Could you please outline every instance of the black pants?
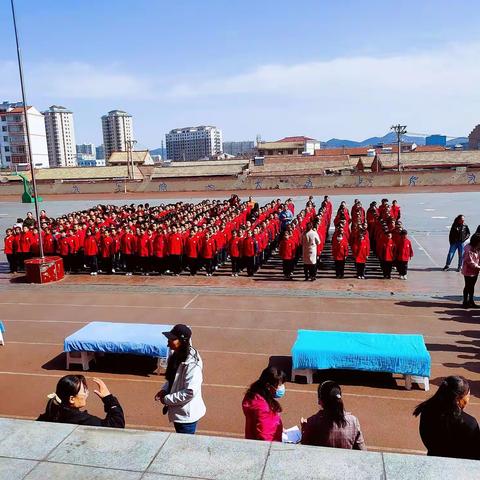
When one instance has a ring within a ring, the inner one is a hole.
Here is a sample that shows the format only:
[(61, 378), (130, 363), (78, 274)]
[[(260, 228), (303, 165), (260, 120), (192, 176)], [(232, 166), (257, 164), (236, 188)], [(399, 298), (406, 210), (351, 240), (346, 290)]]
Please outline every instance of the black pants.
[(343, 277), (344, 275), (345, 264), (345, 260), (335, 260), (335, 268), (336, 276), (339, 277)]
[(198, 258), (189, 257), (188, 260), (188, 264), (191, 276), (192, 275), (196, 275), (196, 274), (198, 270)]
[(238, 257), (231, 257), (231, 261), (232, 273), (234, 274), (238, 274), (240, 271), (240, 258)]
[(132, 254), (123, 254), (122, 256), (125, 263), (126, 272), (129, 273), (133, 273), (135, 268), (135, 256)]
[(182, 269), (181, 262), (181, 255), (170, 255), (169, 257), (170, 267), (171, 271), (175, 274), (180, 274)]
[(166, 262), (165, 257), (154, 257), (153, 260), (154, 270), (160, 274), (161, 275), (165, 273), (166, 267)]
[(404, 261), (397, 261), (397, 269), (400, 276), (406, 276), (408, 271), (408, 262)]
[(245, 264), (247, 271), (247, 275), (249, 276), (253, 276), (255, 271), (255, 257), (253, 256), (247, 256), (243, 258), (245, 259)]
[(316, 277), (316, 264), (310, 265), (312, 264), (304, 264), (304, 272), (305, 278), (306, 280), (311, 279), (315, 279)]
[(292, 274), (294, 270), (294, 265), (295, 261), (294, 259), (291, 259), (287, 260), (283, 260), (283, 272), (286, 277), (290, 277)]
[(66, 273), (70, 273), (71, 269), (71, 261), (70, 259), (71, 255), (64, 255), (60, 256), (62, 257), (64, 268), (64, 272)]
[(93, 255), (91, 256), (85, 256), (85, 261), (88, 268), (90, 268), (91, 273), (92, 272), (96, 272), (98, 271), (98, 267), (97, 256)]
[(15, 254), (11, 253), (13, 254), (6, 254), (8, 263), (9, 263), (9, 267), (10, 273), (15, 273), (16, 271), (16, 261)]
[(150, 257), (148, 256), (140, 256), (139, 259), (139, 267), (141, 272), (145, 274), (150, 272), (151, 262)]
[(365, 263), (360, 263), (356, 262), (355, 264), (356, 268), (357, 276), (362, 277), (365, 275)]
[(392, 268), (393, 266), (393, 262), (391, 261), (383, 261), (382, 264), (382, 269), (384, 278), (390, 278), (391, 276)]
[(110, 274), (112, 273), (113, 263), (113, 257), (111, 256), (107, 257), (103, 257), (102, 260), (102, 269), (105, 273)]
[(477, 281), (478, 277), (478, 274), (474, 276), (464, 276), (465, 282), (465, 286), (463, 290), (463, 300), (465, 304), (469, 303), (470, 304), (474, 303), (474, 293), (475, 285)]
[(214, 269), (214, 259), (212, 258), (204, 258), (203, 260), (205, 269), (207, 274), (212, 274)]

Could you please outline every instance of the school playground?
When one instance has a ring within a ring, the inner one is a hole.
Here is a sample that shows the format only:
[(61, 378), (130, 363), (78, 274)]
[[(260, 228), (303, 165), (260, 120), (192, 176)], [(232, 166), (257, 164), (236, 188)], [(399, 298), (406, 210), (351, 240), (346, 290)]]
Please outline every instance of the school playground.
[[(244, 424), (241, 402), (245, 389), (270, 362), (290, 369), (290, 351), (298, 329), (306, 329), (423, 334), (432, 359), (431, 390), (428, 394), (416, 386), (410, 391), (405, 390), (403, 379), (386, 374), (331, 371), (317, 374), (313, 385), (307, 385), (298, 378), (296, 383), (287, 382), (287, 393), (282, 402), (284, 423), (287, 428), (316, 410), (316, 389), (319, 382), (327, 378), (337, 379), (344, 388), (346, 408), (359, 417), (369, 450), (424, 452), (418, 433), (418, 422), (411, 414), (415, 405), (434, 392), (443, 376), (458, 374), (469, 378), (472, 390), (469, 414), (480, 417), (480, 312), (459, 308), (463, 278), (455, 271), (443, 272), (450, 224), (457, 214), (463, 213), (471, 230), (475, 230), (480, 220), (477, 192), (396, 194), (383, 193), (330, 195), (335, 207), (343, 199), (350, 206), (354, 198), (359, 198), (365, 206), (384, 197), (398, 200), (415, 252), (407, 281), (375, 279), (357, 280), (353, 276), (340, 280), (321, 274), (318, 282), (284, 281), (278, 264), (274, 262), (252, 278), (230, 277), (226, 270), (212, 277), (183, 275), (179, 277), (70, 276), (58, 284), (37, 286), (11, 282), (3, 262), (0, 273), (0, 318), (5, 326), (5, 346), (0, 346), (0, 417), (34, 418), (44, 409), (47, 394), (54, 390), (57, 379), (66, 373), (63, 339), (90, 321), (104, 321), (170, 324), (185, 323), (192, 327), (194, 343), (204, 359), (204, 395), (208, 413), (199, 425), (200, 433), (225, 436), (242, 437)], [(154, 374), (155, 362), (147, 358), (115, 357), (106, 356), (92, 366), (86, 377), (101, 376), (123, 404), (129, 428), (172, 430), (153, 398), (164, 378)], [(113, 202), (107, 199), (47, 201), (41, 205), (54, 216), (98, 203), (167, 202), (179, 199), (117, 199)], [(1, 231), (33, 207), (12, 202), (0, 202), (0, 226)], [(92, 413), (101, 414), (101, 403), (92, 397), (89, 408)], [(277, 197), (273, 191), (253, 199), (260, 202)], [(296, 211), (306, 202), (306, 196), (296, 196)]]

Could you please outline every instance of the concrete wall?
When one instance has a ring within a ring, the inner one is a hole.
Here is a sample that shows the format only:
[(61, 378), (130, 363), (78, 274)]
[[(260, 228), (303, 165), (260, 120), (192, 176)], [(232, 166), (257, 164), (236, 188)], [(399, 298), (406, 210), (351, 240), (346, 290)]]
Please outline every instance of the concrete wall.
[[(456, 185), (480, 185), (480, 169), (460, 172), (454, 170), (406, 172), (400, 174), (393, 172), (375, 174), (371, 173), (333, 176), (313, 175), (278, 175), (257, 177), (245, 175), (234, 177), (178, 178), (159, 179), (140, 181), (77, 181), (38, 182), (39, 195), (96, 193), (123, 193), (126, 187), (128, 192), (150, 192), (233, 191), (261, 189), (343, 188), (348, 187), (354, 188), (407, 186), (413, 189), (417, 186)], [(21, 183), (0, 183), (0, 195), (19, 195), (24, 191)]]
[(374, 452), (365, 452), (215, 437), (186, 435), (155, 431), (126, 430), (6, 419), (0, 419), (0, 478), (11, 480), (60, 480), (64, 479), (137, 480), (197, 479), (212, 480), (295, 480), (299, 479), (412, 480), (463, 480), (480, 478), (480, 461)]

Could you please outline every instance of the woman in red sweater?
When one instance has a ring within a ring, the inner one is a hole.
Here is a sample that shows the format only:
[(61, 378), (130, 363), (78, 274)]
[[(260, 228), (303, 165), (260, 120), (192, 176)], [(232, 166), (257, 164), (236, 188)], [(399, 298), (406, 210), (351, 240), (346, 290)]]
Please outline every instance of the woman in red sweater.
[(6, 231), (6, 235), (4, 241), (4, 252), (7, 258), (8, 264), (9, 262), (9, 267), (10, 273), (16, 273), (16, 266), (15, 257), (14, 252), (15, 254), (14, 248), (15, 238), (13, 234), (13, 230), (9, 227)]
[(95, 276), (98, 272), (98, 265), (97, 256), (99, 251), (97, 242), (95, 237), (89, 228), (86, 232), (84, 243), (84, 252), (86, 264), (90, 269), (90, 275)]
[(211, 236), (209, 231), (207, 231), (204, 239), (201, 245), (200, 250), (200, 254), (204, 264), (206, 272), (206, 276), (212, 276), (214, 266), (213, 265), (213, 260), (216, 253), (216, 249), (215, 240)]
[(282, 259), (283, 263), (283, 272), (286, 279), (291, 280), (294, 269), (295, 255), (296, 247), (295, 243), (292, 238), (290, 232), (286, 230), (283, 238), (280, 242), (279, 249), (279, 254)]
[(413, 249), (410, 241), (407, 237), (408, 231), (403, 229), (400, 233), (400, 238), (397, 244), (396, 253), (397, 268), (401, 279), (406, 280), (407, 278), (408, 267), (408, 263), (414, 255)]
[(232, 230), (232, 237), (229, 243), (229, 251), (231, 263), (232, 273), (231, 275), (235, 277), (239, 275), (240, 269), (241, 238), (240, 238), (237, 230)]
[(360, 230), (359, 236), (355, 240), (352, 245), (352, 252), (354, 259), (356, 268), (357, 278), (360, 279), (365, 279), (365, 266), (370, 253), (369, 240), (366, 234), (365, 230)]
[(348, 241), (341, 230), (335, 234), (332, 243), (332, 254), (335, 264), (336, 278), (344, 278), (344, 272), (346, 259), (348, 255)]

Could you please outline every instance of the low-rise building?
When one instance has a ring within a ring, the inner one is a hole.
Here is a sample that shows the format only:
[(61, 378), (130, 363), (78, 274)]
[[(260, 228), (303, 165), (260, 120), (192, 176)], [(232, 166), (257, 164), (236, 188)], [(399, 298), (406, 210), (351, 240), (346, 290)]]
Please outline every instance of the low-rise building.
[(257, 151), (259, 156), (282, 155), (314, 155), (316, 150), (320, 150), (320, 142), (312, 138), (303, 136), (298, 136), (296, 137), (286, 137), (280, 140), (272, 142), (259, 142), (257, 145)]

